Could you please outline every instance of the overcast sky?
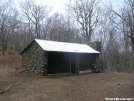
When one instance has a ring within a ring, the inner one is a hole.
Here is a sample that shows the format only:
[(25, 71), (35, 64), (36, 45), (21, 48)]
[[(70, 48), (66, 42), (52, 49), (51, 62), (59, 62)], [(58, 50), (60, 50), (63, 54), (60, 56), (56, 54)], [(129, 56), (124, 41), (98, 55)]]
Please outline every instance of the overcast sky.
[[(53, 8), (53, 12), (57, 12), (57, 11), (61, 13), (63, 13), (65, 9), (66, 5), (66, 4), (70, 2), (70, 0), (33, 0), (37, 3), (43, 5), (47, 5), (52, 7)], [(106, 4), (107, 2), (107, 5), (109, 1), (111, 1), (114, 7), (121, 7), (122, 5), (122, 1), (124, 0), (101, 0)], [(16, 2), (16, 4), (19, 3), (21, 1), (25, 1), (23, 0), (13, 0), (15, 4)]]
[[(63, 12), (64, 12), (64, 10), (66, 6), (66, 4), (67, 4), (71, 1), (69, 0), (35, 0), (37, 3), (42, 4), (46, 4), (52, 7), (53, 7), (54, 11)], [(124, 0), (102, 0), (103, 2), (108, 4), (109, 1), (111, 1), (114, 7), (120, 7), (122, 5), (122, 1)], [(70, 0), (72, 1), (74, 0)]]

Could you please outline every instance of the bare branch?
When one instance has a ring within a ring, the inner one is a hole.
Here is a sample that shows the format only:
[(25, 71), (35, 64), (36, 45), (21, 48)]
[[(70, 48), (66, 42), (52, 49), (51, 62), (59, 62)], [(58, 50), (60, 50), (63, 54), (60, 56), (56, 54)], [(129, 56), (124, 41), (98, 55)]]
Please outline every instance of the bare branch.
[(8, 90), (9, 92), (9, 90), (11, 87), (22, 83), (26, 81), (19, 81), (10, 85), (4, 90), (0, 92), (0, 94), (6, 93)]

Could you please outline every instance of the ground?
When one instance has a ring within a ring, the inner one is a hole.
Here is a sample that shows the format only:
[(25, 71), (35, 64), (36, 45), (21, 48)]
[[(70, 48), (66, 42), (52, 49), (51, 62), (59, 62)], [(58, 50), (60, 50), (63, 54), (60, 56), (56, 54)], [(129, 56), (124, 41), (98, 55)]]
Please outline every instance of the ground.
[(11, 87), (9, 91), (3, 94), (0, 94), (0, 101), (106, 101), (105, 98), (134, 98), (134, 74), (115, 73), (111, 72), (105, 71), (101, 73), (95, 73), (78, 75), (72, 74), (73, 75), (55, 76), (43, 76), (28, 72), (22, 72), (19, 70), (13, 70), (0, 68), (0, 91), (7, 88), (10, 84), (15, 83), (19, 81), (26, 81), (18, 85)]

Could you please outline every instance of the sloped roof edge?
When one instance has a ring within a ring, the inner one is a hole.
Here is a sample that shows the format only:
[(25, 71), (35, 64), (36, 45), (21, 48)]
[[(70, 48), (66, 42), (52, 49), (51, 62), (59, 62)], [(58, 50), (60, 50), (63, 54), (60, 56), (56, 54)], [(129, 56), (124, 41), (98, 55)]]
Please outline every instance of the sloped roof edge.
[(67, 52), (82, 53), (101, 53), (97, 51), (92, 48), (86, 44), (82, 44), (70, 43), (64, 42), (50, 41), (38, 39), (35, 39), (35, 40), (40, 46), (43, 50), (48, 51), (52, 51), (63, 52)]
[(33, 44), (34, 41), (35, 43), (35, 40), (34, 40), (29, 43), (31, 44), (29, 44), (19, 53), (20, 55), (24, 53), (25, 49), (26, 51), (28, 47)]

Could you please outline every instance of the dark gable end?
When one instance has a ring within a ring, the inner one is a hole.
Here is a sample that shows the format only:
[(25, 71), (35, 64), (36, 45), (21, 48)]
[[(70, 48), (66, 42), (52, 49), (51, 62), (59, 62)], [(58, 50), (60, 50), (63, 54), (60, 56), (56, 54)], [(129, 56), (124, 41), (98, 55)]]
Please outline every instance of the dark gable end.
[(27, 51), (29, 47), (30, 49), (30, 45), (31, 47), (33, 43), (37, 41), (33, 40), (30, 44), (21, 51), (20, 55), (22, 55), (25, 51), (26, 53), (26, 49)]
[(33, 41), (21, 52), (22, 58), (22, 65), (23, 69), (30, 71), (32, 71), (38, 73), (42, 73), (46, 70), (44, 70), (47, 63), (46, 58), (46, 52), (40, 47), (38, 43), (34, 40), (35, 41)]

